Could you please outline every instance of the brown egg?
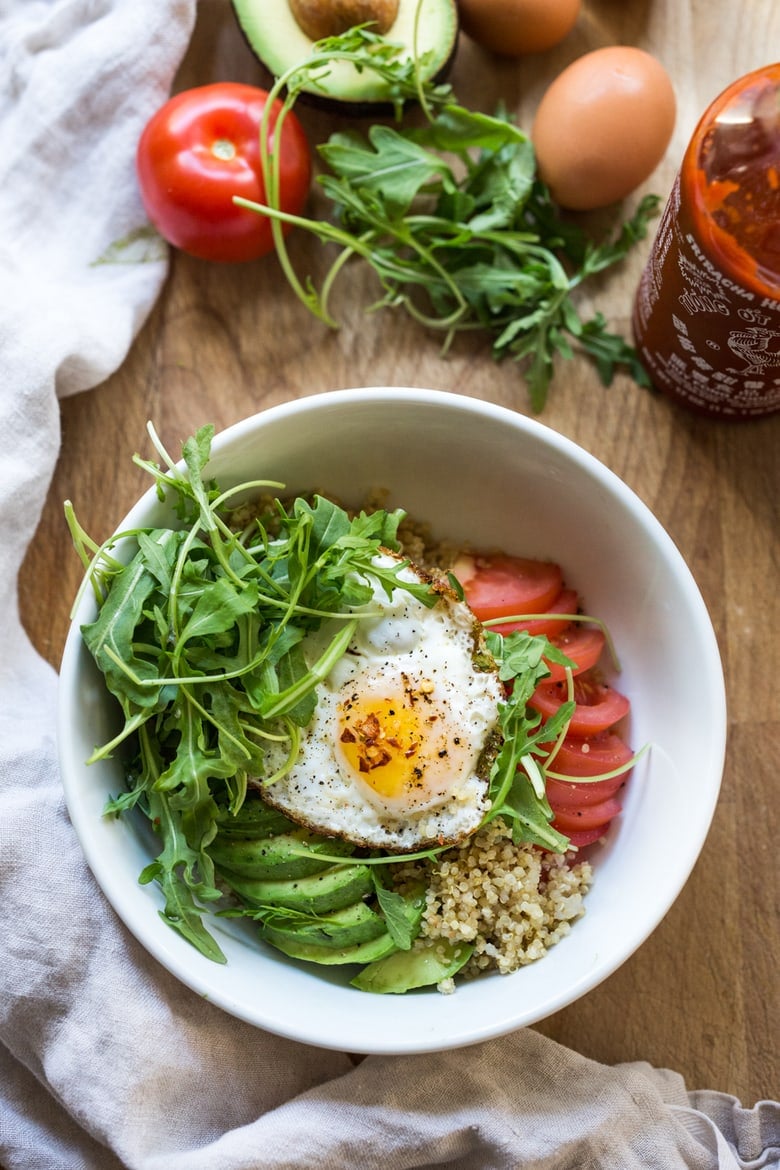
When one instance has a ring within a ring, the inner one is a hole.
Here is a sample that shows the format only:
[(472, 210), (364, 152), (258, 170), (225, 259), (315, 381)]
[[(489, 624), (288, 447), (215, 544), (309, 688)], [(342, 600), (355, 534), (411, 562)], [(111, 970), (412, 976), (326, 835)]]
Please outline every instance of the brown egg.
[(547, 50), (562, 40), (575, 24), (581, 7), (581, 0), (458, 0), (461, 27), (470, 38), (485, 48), (502, 55), (515, 56)]
[(549, 185), (554, 200), (567, 209), (582, 210), (600, 208), (622, 199), (647, 179), (662, 159), (670, 141), (676, 118), (676, 98), (669, 75), (656, 58), (635, 47), (612, 46), (583, 55), (558, 75), (541, 98), (531, 130), (540, 176)]

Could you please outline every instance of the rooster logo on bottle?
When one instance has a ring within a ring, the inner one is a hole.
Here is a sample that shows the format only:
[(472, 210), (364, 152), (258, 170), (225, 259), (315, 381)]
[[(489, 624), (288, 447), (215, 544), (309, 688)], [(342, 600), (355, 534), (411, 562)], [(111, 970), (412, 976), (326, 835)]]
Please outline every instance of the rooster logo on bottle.
[(774, 339), (780, 339), (780, 332), (762, 327), (749, 327), (743, 330), (732, 331), (728, 339), (728, 347), (736, 355), (748, 364), (743, 374), (757, 376), (763, 375), (766, 369), (780, 366), (780, 349), (769, 350), (770, 342)]

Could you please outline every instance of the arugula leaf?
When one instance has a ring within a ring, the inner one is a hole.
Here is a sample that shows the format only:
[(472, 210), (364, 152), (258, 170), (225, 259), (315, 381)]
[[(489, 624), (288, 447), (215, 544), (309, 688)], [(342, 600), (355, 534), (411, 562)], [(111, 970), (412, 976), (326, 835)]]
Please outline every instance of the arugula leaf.
[(233, 628), (238, 617), (250, 613), (258, 607), (258, 589), (252, 582), (238, 590), (233, 582), (223, 576), (201, 587), (197, 594), (197, 598), (185, 625), (177, 639), (177, 651), (193, 638), (203, 638), (213, 634), (222, 633)]
[(371, 870), (373, 884), (379, 907), (386, 921), (388, 931), (395, 945), (401, 950), (409, 950), (415, 938), (419, 932), (419, 927), (415, 928), (409, 918), (407, 902), (403, 896), (385, 885), (376, 867)]
[[(155, 708), (160, 698), (160, 687), (145, 687), (142, 681), (153, 682), (158, 675), (156, 656), (151, 660), (136, 653), (134, 640), (137, 627), (143, 622), (145, 605), (158, 590), (159, 582), (156, 573), (165, 572), (161, 565), (170, 564), (170, 558), (178, 546), (179, 538), (175, 532), (163, 530), (147, 533), (146, 553), (141, 550), (121, 572), (111, 578), (105, 598), (95, 621), (82, 626), (82, 637), (105, 677), (110, 690), (123, 704), (126, 713), (141, 708)], [(147, 556), (149, 548), (153, 549), (150, 572)]]
[(164, 839), (164, 848), (158, 858), (144, 869), (139, 877), (140, 884), (147, 884), (153, 880), (158, 881), (165, 898), (165, 908), (159, 913), (163, 920), (212, 961), (223, 964), (227, 961), (223, 951), (202, 922), (202, 912), (195, 899), (196, 892), (202, 897), (219, 897), (219, 891), (207, 888), (195, 877), (201, 856), (187, 842), (180, 826), (180, 820), (172, 811), (167, 800), (161, 794), (151, 794), (150, 809), (154, 826)]
[[(419, 101), (427, 123), (409, 128), (373, 125), (365, 134), (355, 129), (335, 133), (318, 149), (330, 172), (317, 179), (332, 208), (329, 219), (315, 220), (282, 212), (278, 197), (279, 159), (269, 149), (261, 127), (260, 146), (268, 203), (259, 204), (237, 197), (234, 202), (271, 218), (277, 257), (294, 292), (313, 314), (331, 327), (338, 327), (327, 302), (336, 279), (351, 256), (362, 258), (373, 270), (383, 291), (377, 306), (401, 308), (424, 325), (443, 334), (445, 351), (459, 331), (480, 329), (493, 338), (493, 357), (518, 361), (526, 379), (531, 406), (536, 413), (544, 409), (557, 358), (570, 359), (576, 347), (594, 360), (602, 382), (608, 386), (618, 369), (626, 369), (642, 385), (650, 384), (631, 344), (609, 331), (601, 313), (582, 321), (576, 304), (576, 290), (586, 279), (620, 262), (646, 232), (659, 200), (648, 195), (612, 239), (595, 244), (579, 226), (563, 218), (537, 174), (533, 145), (501, 109), (494, 116), (465, 108), (456, 101), (451, 89), (409, 75), (410, 62), (398, 59), (399, 48), (388, 44), (380, 55), (375, 38), (360, 28), (314, 45), (311, 57), (274, 83), (270, 98), (283, 100), (279, 124), (295, 104), (302, 87), (329, 69), (329, 61), (348, 60), (359, 68), (375, 68), (386, 80), (394, 79), (398, 119), (405, 100)], [(340, 249), (318, 292), (311, 278), (300, 281), (289, 256), (281, 226), (296, 225)]]
[(379, 197), (384, 211), (392, 219), (405, 214), (420, 190), (427, 183), (439, 180), (446, 190), (454, 190), (456, 185), (450, 168), (446, 162), (392, 128), (382, 125), (374, 125), (368, 132), (367, 140), (355, 130), (333, 134), (327, 143), (318, 148), (323, 158), (346, 185), (359, 188), (363, 197), (370, 194)]

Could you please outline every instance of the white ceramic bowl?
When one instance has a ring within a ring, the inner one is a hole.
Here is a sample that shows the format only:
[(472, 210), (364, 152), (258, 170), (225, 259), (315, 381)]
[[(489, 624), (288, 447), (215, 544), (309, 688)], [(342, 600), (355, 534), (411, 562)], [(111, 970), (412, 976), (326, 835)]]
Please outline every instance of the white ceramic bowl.
[[(620, 686), (633, 700), (630, 735), (633, 746), (652, 744), (627, 785), (623, 813), (594, 855), (595, 879), (583, 920), (539, 962), (508, 976), (495, 974), (462, 984), (449, 996), (430, 989), (400, 996), (371, 995), (351, 988), (342, 970), (306, 967), (262, 946), (246, 923), (222, 919), (209, 922), (228, 958), (227, 966), (213, 965), (167, 927), (156, 914), (162, 900), (155, 885), (139, 886), (137, 876), (152, 856), (143, 826), (132, 816), (108, 820), (100, 816), (107, 797), (123, 788), (118, 760), (84, 765), (95, 744), (109, 739), (111, 700), (81, 640), (78, 626), (94, 617), (94, 601), (85, 594), (66, 645), (61, 670), (59, 728), (62, 775), (70, 814), (90, 866), (113, 907), (146, 948), (185, 984), (227, 1011), (267, 1030), (311, 1044), (364, 1053), (416, 1053), (468, 1045), (534, 1023), (580, 998), (617, 969), (658, 925), (683, 887), (705, 840), (722, 780), (726, 719), (722, 669), (713, 630), (699, 591), (679, 551), (649, 510), (623, 482), (585, 451), (538, 422), (497, 406), (447, 393), (394, 387), (336, 391), (280, 405), (237, 424), (216, 436), (210, 470), (223, 486), (260, 477), (282, 480), (292, 492), (326, 488), (347, 502), (358, 501), (375, 485), (391, 488), (390, 502), (432, 522), (436, 535), (561, 562), (567, 581), (581, 592), (589, 611), (607, 621), (623, 662)], [(169, 515), (150, 487), (117, 530), (159, 522)], [(696, 662), (696, 687), (691, 686), (691, 662)]]

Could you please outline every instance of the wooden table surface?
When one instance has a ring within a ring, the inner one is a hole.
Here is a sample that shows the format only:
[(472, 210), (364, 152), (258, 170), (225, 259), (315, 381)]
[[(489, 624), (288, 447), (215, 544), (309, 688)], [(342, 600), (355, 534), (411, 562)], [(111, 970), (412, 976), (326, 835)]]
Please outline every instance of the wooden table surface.
[[(578, 358), (559, 366), (542, 421), (582, 445), (620, 475), (651, 508), (683, 552), (709, 607), (723, 657), (729, 703), (729, 744), (720, 804), (699, 862), (678, 900), (649, 941), (614, 975), (581, 1001), (540, 1024), (540, 1031), (598, 1061), (644, 1060), (682, 1072), (689, 1087), (732, 1092), (746, 1104), (780, 1096), (778, 1069), (780, 949), (778, 935), (777, 764), (780, 755), (780, 662), (778, 656), (778, 416), (742, 425), (697, 419), (622, 377), (605, 391), (589, 363)], [(294, 397), (341, 387), (378, 384), (423, 386), (481, 397), (529, 414), (524, 382), (516, 366), (493, 364), (488, 342), (471, 335), (442, 358), (438, 339), (390, 310), (367, 317), (363, 309), (377, 294), (369, 273), (354, 266), (333, 303), (343, 327), (332, 332), (311, 318), (289, 291), (273, 257), (250, 265), (213, 266), (175, 254), (164, 292), (119, 372), (101, 387), (62, 402), (62, 451), (41, 526), (24, 565), (21, 586), (23, 618), (36, 646), (53, 665), (59, 661), (80, 569), (62, 519), (62, 500), (71, 497), (86, 528), (98, 538), (108, 535), (147, 482), (130, 460), (135, 450), (150, 454), (144, 426), (151, 419), (171, 449), (204, 421), (221, 428), (248, 414)], [(464, 40), (451, 78), (461, 102), (490, 111), (501, 98), (526, 127), (543, 89), (561, 67), (585, 51), (611, 43), (637, 44), (657, 54), (672, 75), (678, 97), (678, 125), (666, 159), (645, 188), (666, 196), (693, 125), (707, 104), (731, 79), (780, 56), (780, 6), (776, 0), (585, 0), (579, 25), (559, 49), (521, 62), (495, 61)], [(202, 0), (195, 36), (176, 87), (226, 79), (261, 83), (261, 74), (222, 0)], [(627, 337), (632, 296), (648, 247), (647, 240), (617, 273), (609, 274), (592, 292), (592, 303)], [(291, 250), (301, 269), (320, 276), (326, 259), (322, 247), (309, 238), (295, 238)], [(336, 125), (334, 118), (299, 108), (312, 141), (323, 140)], [(696, 687), (697, 662), (691, 661), (691, 687)]]

